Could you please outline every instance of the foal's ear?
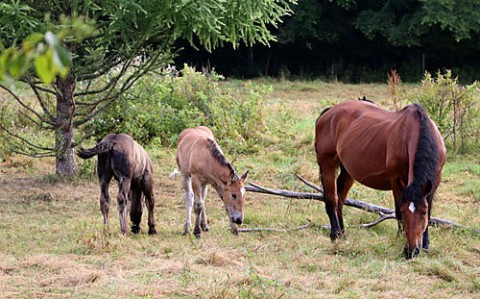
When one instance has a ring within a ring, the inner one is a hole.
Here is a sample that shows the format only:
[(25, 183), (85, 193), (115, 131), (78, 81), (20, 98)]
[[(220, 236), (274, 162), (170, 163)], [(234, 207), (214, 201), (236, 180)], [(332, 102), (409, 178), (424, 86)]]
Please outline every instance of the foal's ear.
[(240, 177), (242, 178), (240, 178), (242, 182), (245, 182), (247, 180), (249, 171), (248, 170)]

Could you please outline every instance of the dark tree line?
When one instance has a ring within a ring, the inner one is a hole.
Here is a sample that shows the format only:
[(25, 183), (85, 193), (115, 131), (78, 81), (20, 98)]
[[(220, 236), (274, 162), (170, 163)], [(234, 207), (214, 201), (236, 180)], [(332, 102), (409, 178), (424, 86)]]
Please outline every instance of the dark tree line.
[(284, 19), (284, 23), (274, 30), (278, 41), (268, 46), (260, 45), (235, 49), (224, 47), (218, 49), (211, 53), (186, 46), (175, 61), (179, 64), (186, 62), (197, 66), (212, 67), (224, 75), (241, 77), (270, 76), (284, 76), (309, 78), (316, 77), (354, 82), (384, 81), (388, 72), (392, 69), (396, 69), (405, 81), (417, 81), (422, 78), (425, 71), (435, 72), (439, 70), (450, 69), (464, 81), (472, 81), (478, 78), (477, 72), (480, 68), (480, 1), (473, 0), (331, 0), (301, 0), (294, 8), (294, 15)]

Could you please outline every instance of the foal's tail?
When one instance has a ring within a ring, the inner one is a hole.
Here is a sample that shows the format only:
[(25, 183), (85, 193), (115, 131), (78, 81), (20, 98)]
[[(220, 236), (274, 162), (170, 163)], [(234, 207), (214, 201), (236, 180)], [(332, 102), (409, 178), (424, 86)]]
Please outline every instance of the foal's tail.
[(94, 147), (89, 149), (79, 148), (77, 155), (81, 158), (84, 159), (88, 159), (96, 155), (105, 153), (111, 150), (113, 146), (114, 145), (110, 142), (104, 142), (104, 141), (99, 143)]

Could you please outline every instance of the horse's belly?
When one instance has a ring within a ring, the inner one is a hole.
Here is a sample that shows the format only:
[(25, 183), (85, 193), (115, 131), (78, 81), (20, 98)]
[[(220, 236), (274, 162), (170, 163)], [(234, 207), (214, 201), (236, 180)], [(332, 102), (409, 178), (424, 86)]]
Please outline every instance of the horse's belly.
[(366, 186), (374, 189), (383, 190), (391, 190), (391, 182), (390, 177), (386, 174), (380, 174), (378, 175), (361, 178), (356, 179), (357, 181)]

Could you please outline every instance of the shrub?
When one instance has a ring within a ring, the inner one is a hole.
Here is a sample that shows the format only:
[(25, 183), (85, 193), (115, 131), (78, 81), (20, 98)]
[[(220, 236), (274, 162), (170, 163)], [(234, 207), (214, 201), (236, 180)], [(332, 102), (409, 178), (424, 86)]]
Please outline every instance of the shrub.
[(134, 88), (120, 100), (114, 103), (110, 109), (92, 121), (84, 130), (99, 139), (110, 133), (128, 133), (135, 139), (145, 144), (158, 139), (162, 145), (167, 146), (175, 145), (179, 134), (184, 128), (202, 125), (210, 127), (218, 139), (220, 143), (228, 143), (230, 149), (236, 152), (256, 151), (257, 137), (259, 133), (266, 129), (263, 118), (263, 111), (266, 103), (265, 98), (270, 89), (264, 86), (258, 86), (248, 82), (240, 87), (226, 87), (219, 83), (224, 78), (213, 71), (207, 74), (195, 71), (192, 67), (185, 66), (179, 73), (171, 68), (167, 69), (159, 75), (153, 76), (145, 76), (137, 82)]
[(461, 85), (457, 77), (453, 78), (451, 70), (444, 73), (438, 72), (436, 77), (432, 77), (427, 71), (422, 82), (422, 87), (409, 96), (419, 102), (426, 110), (430, 116), (436, 123), (439, 128), (450, 151), (457, 153), (467, 153), (478, 147), (480, 130), (478, 119), (480, 108), (480, 96), (477, 82), (470, 85)]

